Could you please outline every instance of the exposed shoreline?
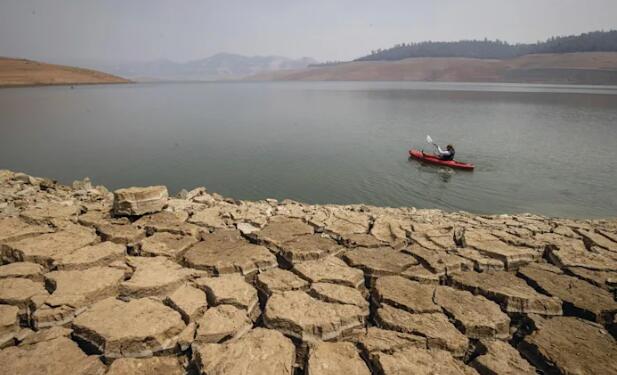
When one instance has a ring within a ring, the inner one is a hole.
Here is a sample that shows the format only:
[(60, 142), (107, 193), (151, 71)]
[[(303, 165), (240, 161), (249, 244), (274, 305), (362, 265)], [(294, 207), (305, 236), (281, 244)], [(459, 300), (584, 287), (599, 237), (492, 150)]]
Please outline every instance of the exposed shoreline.
[(387, 375), (398, 373), (507, 374), (535, 374), (536, 370), (616, 374), (617, 324), (617, 219), (583, 220), (552, 218), (536, 215), (482, 215), (426, 209), (377, 207), (364, 205), (309, 205), (287, 200), (240, 201), (198, 188), (170, 197), (165, 186), (135, 187), (110, 191), (85, 179), (69, 186), (20, 173), (0, 169), (0, 367), (15, 375), (27, 375), (43, 367), (51, 374), (133, 374), (138, 368), (149, 373), (196, 374), (266, 373), (278, 375), (321, 374), (317, 369), (331, 369), (332, 373)]

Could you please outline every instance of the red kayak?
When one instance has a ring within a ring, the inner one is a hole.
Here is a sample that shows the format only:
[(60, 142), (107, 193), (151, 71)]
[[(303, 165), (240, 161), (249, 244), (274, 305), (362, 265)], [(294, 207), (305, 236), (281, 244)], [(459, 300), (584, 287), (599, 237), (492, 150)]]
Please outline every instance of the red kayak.
[(468, 170), (474, 170), (474, 164), (460, 162), (453, 160), (445, 160), (439, 159), (436, 155), (432, 154), (424, 153), (422, 151), (414, 149), (410, 149), (409, 152), (410, 157), (428, 163), (446, 166), (448, 167), (461, 169)]

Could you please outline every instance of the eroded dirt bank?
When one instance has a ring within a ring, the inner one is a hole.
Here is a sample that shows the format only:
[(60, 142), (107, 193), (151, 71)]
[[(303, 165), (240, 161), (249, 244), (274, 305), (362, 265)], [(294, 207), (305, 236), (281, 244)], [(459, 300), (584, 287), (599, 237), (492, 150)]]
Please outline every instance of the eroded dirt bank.
[(51, 180), (3, 170), (0, 174), (0, 369), (9, 374), (478, 374), (534, 374), (539, 370), (552, 374), (617, 374), (616, 360), (617, 220), (568, 220), (529, 215), (474, 216), (466, 213), (364, 206), (306, 205), (290, 201), (238, 201), (198, 188), (171, 198), (163, 186), (122, 189), (112, 193), (85, 180), (64, 187)]

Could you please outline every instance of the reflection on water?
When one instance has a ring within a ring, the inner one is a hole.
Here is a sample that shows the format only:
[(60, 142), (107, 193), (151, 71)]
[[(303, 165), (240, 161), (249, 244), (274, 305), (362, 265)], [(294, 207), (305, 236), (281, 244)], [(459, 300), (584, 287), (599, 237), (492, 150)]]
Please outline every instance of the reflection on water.
[[(411, 164), (417, 167), (416, 169), (421, 173), (429, 175), (429, 179), (431, 178), (437, 182), (437, 176), (442, 182), (446, 183), (449, 182), (453, 175), (457, 172), (452, 168), (436, 166), (437, 165), (422, 162), (413, 158), (409, 157), (408, 159)], [(473, 173), (471, 170), (466, 173)]]
[[(617, 175), (614, 171), (617, 158), (617, 87), (578, 87), (547, 85), (471, 84), (391, 82), (291, 82), (287, 83), (190, 83), (95, 86), (0, 89), (0, 167), (56, 178), (66, 183), (89, 175), (95, 183), (114, 188), (133, 185), (166, 184), (172, 191), (204, 185), (211, 190), (241, 199), (289, 198), (312, 203), (355, 203), (471, 211), (480, 213), (533, 212), (556, 216), (616, 216), (617, 210)], [(474, 173), (458, 172), (406, 160), (409, 148), (427, 148), (425, 137), (429, 133), (438, 144), (456, 143), (457, 159), (476, 164)]]

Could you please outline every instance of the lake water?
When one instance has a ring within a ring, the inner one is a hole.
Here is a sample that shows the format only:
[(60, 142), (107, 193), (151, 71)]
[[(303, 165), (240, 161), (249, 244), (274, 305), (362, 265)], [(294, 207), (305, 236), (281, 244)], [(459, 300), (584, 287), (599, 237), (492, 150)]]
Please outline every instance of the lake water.
[[(86, 176), (110, 189), (135, 185), (165, 184), (171, 192), (202, 185), (213, 191), (239, 199), (288, 198), (311, 203), (363, 203), (386, 206), (409, 206), (487, 213), (533, 212), (553, 216), (578, 217), (617, 217), (617, 87), (389, 82), (312, 82), (236, 83), (176, 83), (0, 89), (0, 167), (55, 178), (66, 184)], [(425, 140), (427, 133), (439, 144), (455, 143), (457, 159), (477, 164), (474, 173), (423, 165), (407, 156), (410, 147), (430, 149)]]

